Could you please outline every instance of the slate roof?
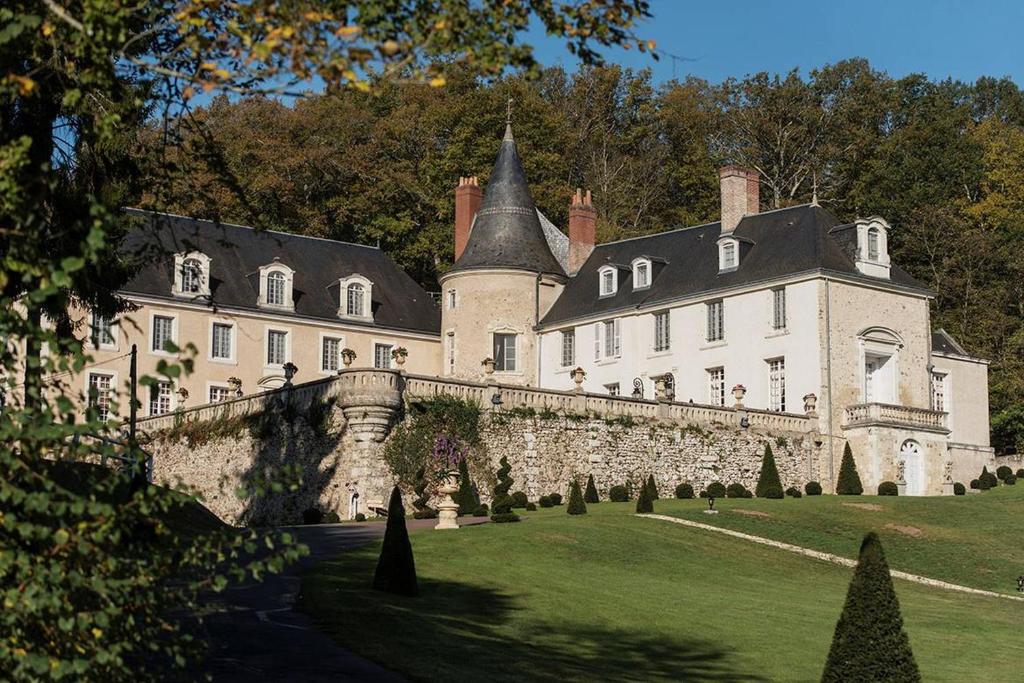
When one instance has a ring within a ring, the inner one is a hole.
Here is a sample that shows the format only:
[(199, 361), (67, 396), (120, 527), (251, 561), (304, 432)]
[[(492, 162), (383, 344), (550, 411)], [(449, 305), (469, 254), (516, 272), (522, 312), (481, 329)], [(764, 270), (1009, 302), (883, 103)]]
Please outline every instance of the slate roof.
[(932, 332), (932, 352), (970, 357), (970, 355), (952, 336), (941, 328)]
[[(821, 206), (809, 204), (745, 216), (732, 234), (751, 242), (736, 270), (719, 274), (717, 239), (722, 235), (719, 222), (598, 245), (576, 276), (571, 278), (562, 294), (542, 320), (540, 326), (550, 326), (573, 320), (606, 314), (713, 292), (810, 271), (831, 272), (867, 282), (885, 283), (927, 295), (932, 293), (902, 269), (893, 264), (888, 282), (859, 273), (851, 258), (828, 232), (840, 222)], [(631, 270), (624, 268), (619, 271), (618, 291), (614, 296), (599, 297), (598, 269), (604, 265), (627, 266), (640, 255), (663, 259), (665, 264), (654, 268), (651, 286), (642, 290), (633, 291)]]
[[(125, 213), (143, 219), (126, 237), (122, 248), (130, 255), (145, 251), (144, 265), (121, 291), (181, 301), (171, 293), (175, 253), (194, 249), (211, 258), (210, 288), (213, 305), (261, 311), (257, 304), (259, 292), (258, 272), (260, 267), (271, 263), (275, 257), (295, 271), (293, 285), (294, 313), (274, 311), (274, 315), (304, 317), (363, 326), (440, 334), (440, 311), (430, 295), (378, 248), (336, 241), (127, 208)], [(357, 273), (371, 280), (373, 321), (367, 322), (339, 318), (339, 279)]]
[(465, 249), (449, 272), (500, 267), (527, 270), (532, 272), (565, 275), (564, 270), (551, 251), (525, 176), (509, 124), (506, 130), (492, 173), (489, 179)]

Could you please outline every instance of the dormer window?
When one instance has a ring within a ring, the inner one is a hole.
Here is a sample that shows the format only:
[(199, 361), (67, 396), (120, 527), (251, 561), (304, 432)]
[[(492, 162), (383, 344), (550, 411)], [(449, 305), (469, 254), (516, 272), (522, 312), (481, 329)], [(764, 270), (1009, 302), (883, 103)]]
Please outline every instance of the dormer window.
[(651, 264), (650, 259), (634, 259), (633, 266), (633, 289), (641, 289), (649, 287), (651, 283)]
[(874, 217), (856, 221), (856, 264), (859, 271), (866, 275), (881, 278), (889, 278), (890, 270), (890, 259), (888, 251), (888, 237), (889, 226), (882, 218)]
[(289, 309), (294, 309), (293, 291), (294, 271), (289, 267), (276, 259), (270, 264), (260, 268), (260, 286), (259, 305), (269, 307)]
[(724, 272), (738, 268), (738, 242), (734, 239), (722, 239), (719, 244), (719, 271)]
[(606, 266), (599, 269), (600, 289), (600, 296), (610, 296), (615, 294), (617, 290), (617, 269), (612, 266)]
[(872, 227), (867, 230), (868, 259), (872, 261), (878, 261), (880, 252), (879, 249), (880, 236), (878, 227)]
[(190, 252), (175, 255), (175, 276), (172, 290), (174, 295), (192, 297), (209, 296), (210, 292), (209, 287), (210, 259), (206, 255), (199, 252)]
[(355, 274), (340, 280), (340, 297), (338, 315), (342, 317), (364, 319), (372, 319), (372, 303), (371, 296), (373, 283), (361, 275)]

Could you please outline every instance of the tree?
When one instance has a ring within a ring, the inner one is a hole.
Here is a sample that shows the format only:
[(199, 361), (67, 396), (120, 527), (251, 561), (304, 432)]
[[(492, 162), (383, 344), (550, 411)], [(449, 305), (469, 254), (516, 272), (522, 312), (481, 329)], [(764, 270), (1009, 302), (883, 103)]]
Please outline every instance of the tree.
[(429, 506), (430, 495), (427, 491), (428, 487), (428, 482), (425, 468), (421, 467), (416, 474), (416, 484), (414, 488), (417, 497), (413, 502), (413, 506), (416, 510), (413, 515), (415, 519), (432, 519), (437, 517), (437, 512)]
[(415, 596), (419, 593), (413, 553), (405, 521), (405, 512), (399, 487), (395, 486), (390, 497), (385, 534), (372, 585), (375, 590), (406, 596)]
[(588, 477), (586, 488), (584, 495), (584, 501), (589, 504), (593, 503), (597, 503), (600, 501), (592, 473)]
[(585, 503), (578, 480), (573, 479), (570, 484), (570, 490), (567, 508), (567, 513), (571, 515), (581, 515), (587, 513), (586, 503)]
[(636, 513), (643, 514), (653, 513), (653, 499), (650, 486), (644, 485), (641, 489), (636, 506)]
[(836, 487), (836, 493), (840, 495), (861, 495), (863, 492), (863, 487), (858, 473), (849, 442), (848, 441), (845, 445)]
[(878, 681), (909, 682), (922, 680), (903, 624), (898, 601), (880, 541), (875, 533), (866, 534), (861, 546), (858, 563), (848, 590), (844, 607), (837, 624), (822, 678), (823, 682), (873, 682)]
[(652, 472), (646, 481), (643, 488), (645, 488), (648, 492), (648, 497), (653, 501), (659, 498), (657, 487)]
[(475, 490), (470, 477), (467, 460), (464, 457), (459, 463), (459, 489), (453, 497), (455, 502), (459, 505), (458, 515), (470, 515), (480, 504), (479, 498)]
[(769, 488), (776, 488), (782, 492), (782, 485), (770, 444), (766, 443), (762, 460), (760, 474), (755, 489), (755, 495), (758, 497), (765, 497)]
[(493, 489), (491, 512), (492, 510), (491, 520), (498, 523), (513, 522), (519, 521), (519, 516), (512, 512), (513, 500), (509, 492), (514, 482), (510, 476), (511, 468), (506, 456), (502, 456), (499, 462), (500, 466), (496, 473), (497, 482)]

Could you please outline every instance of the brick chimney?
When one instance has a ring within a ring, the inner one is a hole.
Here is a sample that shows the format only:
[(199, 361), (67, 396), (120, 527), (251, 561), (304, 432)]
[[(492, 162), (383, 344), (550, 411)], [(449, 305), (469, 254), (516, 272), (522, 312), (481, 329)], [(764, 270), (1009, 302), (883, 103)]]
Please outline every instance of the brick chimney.
[(568, 270), (570, 275), (576, 274), (593, 251), (595, 245), (596, 229), (596, 213), (592, 203), (592, 195), (588, 189), (585, 193), (578, 188), (572, 198), (569, 213), (568, 235), (569, 240)]
[(737, 166), (731, 165), (720, 168), (721, 216), (721, 234), (731, 233), (745, 215), (755, 214), (759, 212), (759, 174), (755, 171)]
[(455, 191), (455, 226), (454, 257), (457, 262), (467, 245), (473, 221), (482, 201), (482, 191), (479, 186), (477, 177), (460, 177), (458, 186)]

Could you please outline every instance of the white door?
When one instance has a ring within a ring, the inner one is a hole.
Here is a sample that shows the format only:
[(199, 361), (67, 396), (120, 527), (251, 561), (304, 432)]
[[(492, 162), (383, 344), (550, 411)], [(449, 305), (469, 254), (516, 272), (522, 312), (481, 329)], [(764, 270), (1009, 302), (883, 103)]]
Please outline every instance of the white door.
[(920, 446), (915, 441), (907, 440), (901, 447), (899, 456), (903, 469), (903, 474), (906, 485), (906, 495), (920, 496), (924, 494), (925, 489), (923, 456)]

